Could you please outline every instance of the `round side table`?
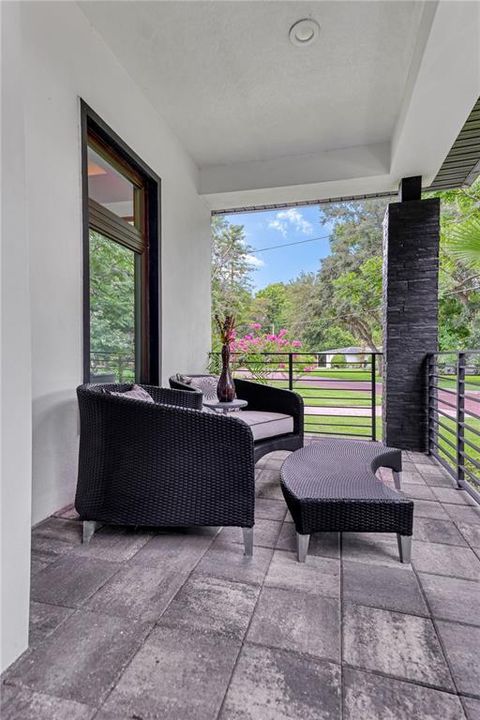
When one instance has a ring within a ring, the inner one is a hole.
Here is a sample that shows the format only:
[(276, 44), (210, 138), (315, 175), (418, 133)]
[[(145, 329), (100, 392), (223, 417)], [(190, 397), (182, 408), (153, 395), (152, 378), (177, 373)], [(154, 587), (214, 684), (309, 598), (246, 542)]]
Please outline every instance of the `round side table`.
[(232, 411), (238, 410), (247, 406), (248, 402), (245, 400), (235, 399), (230, 402), (222, 402), (214, 400), (204, 400), (203, 404), (208, 407), (215, 410), (220, 412), (225, 415)]

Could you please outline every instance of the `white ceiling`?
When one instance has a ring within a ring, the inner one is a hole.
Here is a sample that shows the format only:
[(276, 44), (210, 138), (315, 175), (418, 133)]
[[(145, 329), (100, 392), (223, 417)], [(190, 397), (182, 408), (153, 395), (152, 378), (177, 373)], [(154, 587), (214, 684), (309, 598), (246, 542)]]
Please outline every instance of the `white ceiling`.
[[(155, 106), (172, 126), (199, 166), (249, 161), (381, 142), (390, 140), (398, 113), (417, 34), (423, 2), (340, 2), (82, 2), (81, 7)], [(304, 17), (314, 17), (322, 28), (318, 40), (311, 47), (295, 47), (289, 42), (288, 31), (293, 22)]]
[[(319, 192), (317, 185), (349, 179), (354, 181), (342, 192), (355, 191), (355, 183), (376, 176), (381, 191), (397, 179), (391, 177), (396, 161), (395, 148), (406, 142), (401, 130), (412, 122), (409, 106), (431, 100), (432, 78), (426, 52), (438, 46), (448, 55), (450, 23), (467, 24), (462, 53), (470, 53), (469, 66), (475, 66), (475, 39), (468, 39), (479, 3), (459, 2), (436, 2), (364, 1), (202, 1), (98, 1), (79, 2), (79, 6), (160, 114), (166, 119), (202, 172), (200, 191), (211, 198), (219, 194), (224, 197), (212, 203), (235, 202), (254, 200), (262, 189), (276, 187), (292, 200), (291, 188), (310, 187), (307, 193)], [(452, 128), (421, 168), (419, 153), (426, 140), (423, 134), (412, 157), (405, 162), (408, 153), (402, 153), (401, 172), (428, 174), (437, 171), (455, 136), (480, 92), (477, 79), (470, 83), (463, 99), (471, 106), (453, 111)], [(295, 47), (288, 41), (289, 26), (302, 17), (313, 17), (321, 26), (319, 38), (311, 47)], [(448, 82), (440, 61), (438, 82)], [(434, 82), (433, 87), (448, 102), (448, 95)], [(417, 81), (423, 71), (424, 89)]]

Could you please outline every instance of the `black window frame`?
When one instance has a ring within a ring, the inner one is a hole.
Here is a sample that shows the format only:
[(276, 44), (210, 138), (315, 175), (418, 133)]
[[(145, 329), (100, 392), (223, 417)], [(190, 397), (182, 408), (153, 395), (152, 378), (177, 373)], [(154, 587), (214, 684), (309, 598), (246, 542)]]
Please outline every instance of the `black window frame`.
[(88, 180), (88, 145), (91, 137), (115, 155), (128, 171), (142, 179), (145, 212), (143, 218), (143, 228), (146, 246), (142, 258), (142, 293), (138, 296), (136, 306), (142, 308), (139, 339), (136, 355), (141, 357), (136, 372), (136, 381), (146, 384), (158, 385), (161, 377), (161, 334), (160, 329), (161, 307), (161, 179), (100, 117), (85, 101), (81, 100), (82, 205), (83, 225), (83, 381), (88, 384), (91, 380), (90, 303), (90, 268), (89, 251), (90, 247), (89, 230), (99, 223), (111, 223), (116, 232), (124, 232), (122, 244), (134, 250), (138, 249), (138, 231), (133, 227), (125, 232), (124, 223), (106, 209), (89, 199)]

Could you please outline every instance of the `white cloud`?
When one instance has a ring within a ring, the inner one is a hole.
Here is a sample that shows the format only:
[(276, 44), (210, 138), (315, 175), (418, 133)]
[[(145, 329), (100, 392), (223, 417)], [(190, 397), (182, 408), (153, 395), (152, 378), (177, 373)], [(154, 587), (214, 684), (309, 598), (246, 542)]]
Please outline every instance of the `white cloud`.
[(277, 212), (274, 219), (270, 221), (268, 227), (277, 230), (285, 237), (287, 236), (288, 229), (293, 227), (296, 230), (306, 235), (311, 235), (313, 231), (313, 225), (303, 217), (303, 215), (295, 208), (291, 208)]
[(252, 266), (256, 268), (259, 268), (264, 266), (265, 265), (264, 261), (260, 259), (253, 255), (247, 255), (246, 257), (246, 261)]

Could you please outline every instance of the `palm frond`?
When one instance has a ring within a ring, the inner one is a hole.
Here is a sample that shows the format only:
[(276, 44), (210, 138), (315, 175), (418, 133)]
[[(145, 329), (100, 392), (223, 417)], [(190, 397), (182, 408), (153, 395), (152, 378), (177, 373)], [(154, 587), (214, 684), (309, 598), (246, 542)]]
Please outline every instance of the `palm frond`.
[(455, 256), (470, 266), (475, 268), (480, 267), (480, 217), (476, 216), (469, 219), (456, 227), (451, 229), (447, 237), (447, 245), (450, 252)]

